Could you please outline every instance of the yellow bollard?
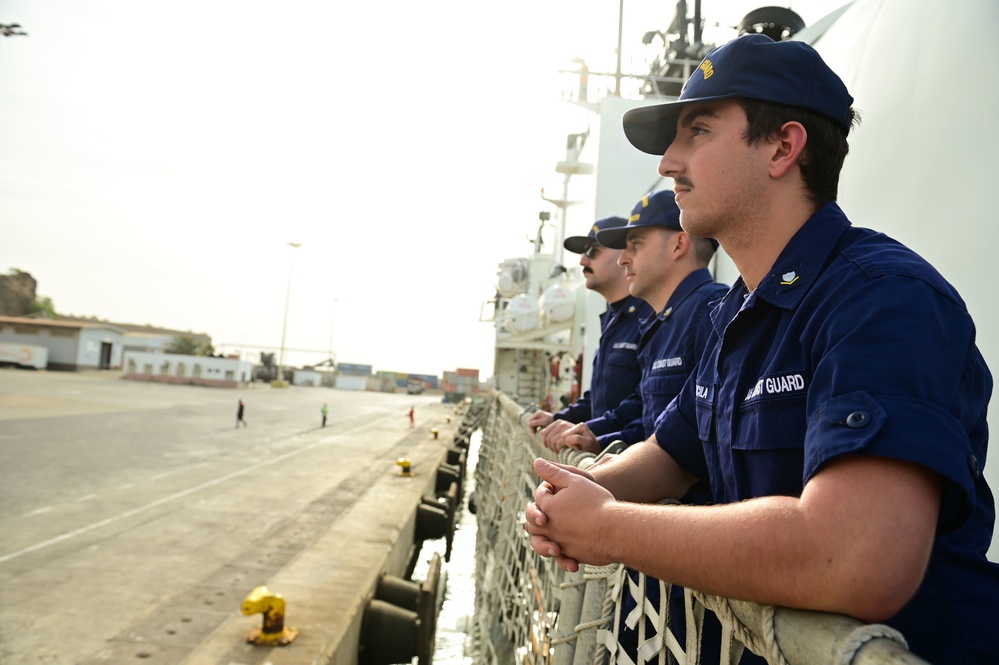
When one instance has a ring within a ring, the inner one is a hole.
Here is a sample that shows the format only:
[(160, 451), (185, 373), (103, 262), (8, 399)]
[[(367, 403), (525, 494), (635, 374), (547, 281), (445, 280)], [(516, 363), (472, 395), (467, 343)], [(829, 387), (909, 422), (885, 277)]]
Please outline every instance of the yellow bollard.
[(285, 601), (280, 594), (272, 593), (265, 586), (255, 587), (244, 600), (241, 606), (242, 613), (248, 616), (260, 612), (263, 616), (263, 623), (262, 628), (252, 631), (246, 638), (246, 642), (260, 646), (286, 646), (294, 640), (298, 633), (296, 628), (284, 628)]
[(397, 458), (396, 465), (401, 467), (400, 475), (403, 477), (411, 477), (411, 463), (409, 459), (403, 458)]
[(430, 431), (432, 435), (433, 438), (436, 439), (438, 438), (439, 430), (436, 428), (431, 428)]

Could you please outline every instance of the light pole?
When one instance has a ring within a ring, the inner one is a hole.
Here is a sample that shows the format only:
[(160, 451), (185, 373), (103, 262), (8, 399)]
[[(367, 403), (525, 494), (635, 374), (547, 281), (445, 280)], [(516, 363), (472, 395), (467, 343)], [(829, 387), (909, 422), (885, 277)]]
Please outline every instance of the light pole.
[(331, 310), (331, 328), (329, 346), (329, 356), (328, 358), (330, 365), (331, 372), (333, 368), (333, 352), (332, 350), (333, 344), (335, 317), (335, 309), (338, 299), (332, 299), (333, 306)]
[[(294, 253), (292, 253), (289, 262), (289, 268), (284, 316), (278, 366), (277, 386), (284, 386), (283, 374), (286, 334), (291, 288), (292, 271), (293, 265)], [(302, 243), (297, 243), (289, 242), (288, 245), (294, 249), (300, 247)]]
[(335, 387), (335, 364), (333, 350), (333, 344), (335, 320), (335, 309), (339, 299), (333, 298), (331, 310), (331, 325), (328, 358), (325, 364), (327, 365), (327, 375), (321, 381), (322, 385), (327, 385), (332, 388)]

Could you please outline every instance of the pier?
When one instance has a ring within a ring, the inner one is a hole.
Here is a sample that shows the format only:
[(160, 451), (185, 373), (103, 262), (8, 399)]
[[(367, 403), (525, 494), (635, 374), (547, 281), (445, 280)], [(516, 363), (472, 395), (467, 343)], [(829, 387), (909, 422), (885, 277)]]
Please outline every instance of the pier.
[[(0, 582), (0, 662), (88, 665), (99, 663), (158, 665), (357, 663), (363, 613), (382, 575), (404, 577), (420, 544), (414, 542), (416, 506), (435, 490), (435, 478), (460, 425), (460, 416), (438, 396), (355, 392), (316, 388), (253, 387), (234, 390), (125, 381), (110, 373), (65, 373), (0, 370)], [(261, 615), (243, 616), (240, 603), (260, 585), (280, 594), (286, 603), (285, 624), (299, 633), (288, 647), (262, 647), (246, 643), (246, 636), (261, 626)], [(246, 427), (236, 427), (237, 400), (244, 400)], [(330, 405), (326, 428), (320, 427), (322, 403)], [(410, 461), (410, 475), (401, 473), (400, 458)], [(410, 427), (409, 408), (415, 408), (415, 426)]]

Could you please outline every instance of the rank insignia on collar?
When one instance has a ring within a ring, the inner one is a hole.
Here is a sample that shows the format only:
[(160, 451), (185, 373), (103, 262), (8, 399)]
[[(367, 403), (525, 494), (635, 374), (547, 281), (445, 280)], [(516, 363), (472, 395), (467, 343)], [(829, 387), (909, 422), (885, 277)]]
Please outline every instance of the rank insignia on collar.
[(633, 313), (636, 311), (636, 307), (633, 305), (631, 305), (628, 310), (629, 313)]
[(781, 276), (781, 285), (788, 285), (793, 284), (800, 278), (793, 270), (789, 272), (785, 273)]
[(669, 307), (660, 314), (659, 317), (660, 319), (664, 319), (669, 317), (672, 313), (674, 308), (670, 307)]

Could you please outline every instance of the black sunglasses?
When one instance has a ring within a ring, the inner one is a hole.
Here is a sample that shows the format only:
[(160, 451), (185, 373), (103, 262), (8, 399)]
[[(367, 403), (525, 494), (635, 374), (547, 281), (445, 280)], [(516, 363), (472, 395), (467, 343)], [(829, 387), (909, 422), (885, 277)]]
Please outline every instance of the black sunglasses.
[(588, 258), (593, 259), (598, 253), (600, 246), (596, 244), (591, 244), (584, 250), (582, 254)]

